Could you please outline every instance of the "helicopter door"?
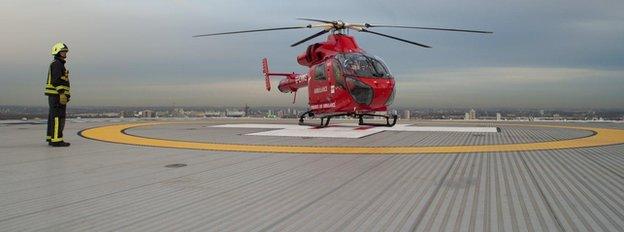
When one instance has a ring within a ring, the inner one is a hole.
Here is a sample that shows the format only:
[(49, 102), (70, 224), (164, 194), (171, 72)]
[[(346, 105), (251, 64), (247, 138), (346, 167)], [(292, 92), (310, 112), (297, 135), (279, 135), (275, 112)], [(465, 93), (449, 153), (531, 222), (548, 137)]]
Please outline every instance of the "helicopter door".
[(330, 88), (330, 84), (329, 75), (327, 75), (327, 66), (324, 62), (314, 67), (313, 72), (313, 77), (310, 82), (309, 91), (310, 105), (313, 110), (321, 110), (330, 108), (335, 107), (330, 104), (332, 101), (332, 92)]

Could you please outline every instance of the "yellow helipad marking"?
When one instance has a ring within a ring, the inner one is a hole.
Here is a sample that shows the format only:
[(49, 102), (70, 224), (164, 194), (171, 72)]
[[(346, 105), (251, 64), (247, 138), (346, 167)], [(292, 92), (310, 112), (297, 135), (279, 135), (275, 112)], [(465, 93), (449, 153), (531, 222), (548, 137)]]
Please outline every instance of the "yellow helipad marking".
[(139, 123), (112, 125), (93, 128), (82, 131), (81, 135), (87, 138), (108, 142), (135, 145), (171, 148), (227, 151), (242, 152), (296, 153), (315, 153), (346, 154), (408, 154), (431, 153), (456, 153), (479, 152), (500, 152), (545, 150), (590, 147), (620, 144), (624, 143), (624, 130), (599, 128), (535, 125), (530, 126), (588, 130), (595, 132), (592, 136), (567, 140), (544, 142), (517, 144), (486, 145), (464, 146), (458, 146), (398, 147), (338, 147), (287, 146), (261, 145), (231, 144), (167, 140), (168, 139), (149, 138), (134, 136), (123, 133), (124, 129), (165, 124), (171, 124), (174, 122), (150, 122), (148, 123)]

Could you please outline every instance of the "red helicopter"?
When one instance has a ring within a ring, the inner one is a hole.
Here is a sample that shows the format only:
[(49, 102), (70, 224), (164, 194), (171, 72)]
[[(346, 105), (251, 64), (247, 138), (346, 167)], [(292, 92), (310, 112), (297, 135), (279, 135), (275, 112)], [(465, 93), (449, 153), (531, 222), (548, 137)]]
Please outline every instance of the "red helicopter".
[[(387, 111), (395, 96), (395, 80), (388, 68), (380, 58), (367, 53), (359, 47), (354, 38), (348, 34), (349, 30), (368, 33), (381, 36), (426, 48), (431, 48), (426, 45), (369, 30), (369, 28), (400, 28), (434, 30), (479, 33), (493, 33), (488, 31), (466, 30), (460, 29), (383, 25), (364, 23), (346, 23), (342, 21), (334, 21), (304, 18), (297, 19), (319, 23), (302, 26), (270, 28), (196, 35), (198, 37), (267, 31), (314, 28), (322, 28), (321, 31), (290, 45), (293, 47), (327, 33), (331, 33), (325, 42), (315, 43), (311, 45), (301, 54), (297, 58), (298, 63), (309, 68), (308, 72), (304, 74), (290, 73), (274, 73), (269, 71), (267, 58), (262, 59), (263, 72), (267, 91), (271, 89), (269, 76), (280, 76), (285, 77), (278, 85), (279, 92), (288, 93), (294, 93), (293, 103), (295, 102), (297, 89), (308, 87), (309, 97), (309, 110), (299, 116), (299, 124), (304, 124), (304, 118), (309, 117), (321, 118), (320, 128), (328, 126), (331, 118), (339, 116), (349, 116), (359, 119), (359, 125), (383, 126), (395, 126), (397, 119), (397, 115), (383, 115), (375, 113)], [(364, 123), (364, 116), (375, 116), (385, 118), (386, 124)]]

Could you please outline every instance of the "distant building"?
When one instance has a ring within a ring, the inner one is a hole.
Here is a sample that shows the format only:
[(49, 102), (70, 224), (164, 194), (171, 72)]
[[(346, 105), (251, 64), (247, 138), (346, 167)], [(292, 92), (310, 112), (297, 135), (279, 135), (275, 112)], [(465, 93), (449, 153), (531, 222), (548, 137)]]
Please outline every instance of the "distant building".
[(403, 115), (403, 119), (409, 119), (411, 118), (411, 114), (409, 110), (404, 110)]
[(561, 120), (561, 118), (559, 114), (553, 114), (553, 120)]
[(175, 108), (173, 111), (172, 115), (175, 117), (186, 117), (186, 115), (184, 109), (180, 108)]
[(470, 119), (473, 120), (477, 119), (476, 112), (474, 109), (471, 109), (469, 112)]
[(191, 117), (200, 118), (206, 117), (204, 112), (200, 111), (190, 111), (192, 112), (187, 112), (187, 115), (190, 115)]
[(501, 114), (500, 113), (496, 113), (496, 121), (501, 121), (502, 119)]
[(219, 117), (221, 116), (221, 112), (217, 111), (208, 111), (204, 112), (204, 115), (207, 117)]
[(138, 116), (144, 118), (153, 118), (154, 116), (154, 112), (150, 110), (145, 110), (138, 112)]
[(167, 111), (157, 111), (155, 112), (155, 116), (156, 118), (165, 117), (169, 117), (170, 115), (171, 114)]
[(109, 113), (105, 113), (101, 114), (102, 117), (109, 118), (114, 118), (118, 116), (118, 113), (115, 113), (111, 112)]
[(229, 117), (243, 117), (245, 116), (245, 112), (243, 111), (230, 110), (226, 110), (226, 116)]
[(470, 115), (467, 111), (464, 116), (464, 120), (470, 120)]

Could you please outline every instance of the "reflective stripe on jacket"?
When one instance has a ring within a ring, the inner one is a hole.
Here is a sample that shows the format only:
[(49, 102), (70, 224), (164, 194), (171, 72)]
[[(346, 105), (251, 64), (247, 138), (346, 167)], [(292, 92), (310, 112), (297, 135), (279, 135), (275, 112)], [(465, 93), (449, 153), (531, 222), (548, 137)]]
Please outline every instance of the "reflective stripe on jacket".
[(65, 67), (65, 61), (55, 57), (54, 61), (50, 65), (48, 75), (44, 92), (45, 95), (54, 95), (63, 94), (70, 95), (69, 71)]

